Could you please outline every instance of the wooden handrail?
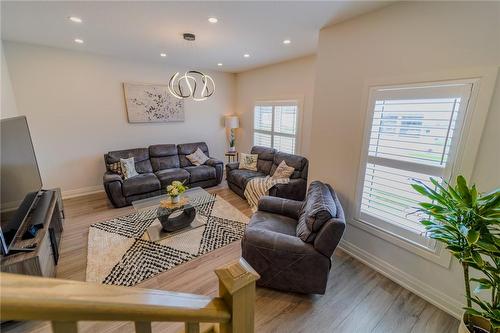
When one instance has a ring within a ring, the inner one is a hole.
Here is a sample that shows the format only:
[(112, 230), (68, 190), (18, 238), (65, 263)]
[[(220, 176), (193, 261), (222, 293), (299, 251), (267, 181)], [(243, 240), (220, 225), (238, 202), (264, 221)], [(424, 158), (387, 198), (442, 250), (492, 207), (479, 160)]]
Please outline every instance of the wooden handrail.
[(2, 303), (1, 313), (2, 317), (14, 320), (53, 320), (53, 314), (56, 310), (60, 315), (59, 320), (116, 321), (121, 319), (128, 318), (133, 321), (158, 321), (167, 317), (175, 321), (184, 322), (200, 317), (199, 321), (214, 322), (228, 322), (231, 316), (228, 308), (224, 301), (219, 298), (205, 296), (146, 289), (122, 287), (47, 278), (32, 277), (20, 275), (1, 273)]
[(255, 293), (255, 282), (260, 276), (241, 258), (236, 262), (215, 270), (219, 280), (219, 297), (213, 297), (184, 293), (106, 285), (83, 282), (0, 273), (1, 305), (0, 313), (2, 320), (47, 320), (53, 322), (53, 332), (76, 331), (76, 321), (135, 321), (137, 332), (151, 332), (151, 321), (186, 322), (186, 332), (198, 332), (200, 322), (221, 323), (221, 333), (240, 332), (253, 333), (253, 313)]

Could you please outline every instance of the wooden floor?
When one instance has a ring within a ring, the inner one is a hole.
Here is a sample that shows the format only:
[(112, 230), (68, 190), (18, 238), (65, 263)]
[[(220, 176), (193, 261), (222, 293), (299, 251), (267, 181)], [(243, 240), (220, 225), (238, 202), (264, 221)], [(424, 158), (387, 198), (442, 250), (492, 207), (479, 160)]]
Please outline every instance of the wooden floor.
[[(444, 333), (457, 331), (458, 321), (424, 300), (408, 291), (337, 249), (333, 262), (326, 294), (322, 296), (284, 293), (262, 288), (257, 288), (256, 311), (256, 332), (281, 332), (285, 333), (300, 332), (320, 333), (325, 332), (347, 332), (351, 333), (380, 332)], [(108, 204), (104, 193), (90, 195), (65, 200), (66, 221), (61, 246), (61, 256), (57, 273), (58, 278), (81, 280), (85, 279), (88, 228), (90, 224), (107, 219), (128, 214), (134, 210), (130, 207), (115, 209)], [(212, 252), (141, 283), (140, 287), (213, 295), (217, 294), (217, 280), (213, 270), (241, 256), (239, 241)], [(125, 333), (134, 331), (132, 323), (109, 323), (81, 322), (79, 326), (80, 332), (107, 332)], [(208, 191), (217, 194), (248, 215), (252, 214), (246, 202), (229, 190), (224, 184)], [(50, 332), (50, 324), (43, 322), (27, 322), (3, 327), (2, 332)], [(153, 323), (153, 332), (179, 332), (181, 324)]]

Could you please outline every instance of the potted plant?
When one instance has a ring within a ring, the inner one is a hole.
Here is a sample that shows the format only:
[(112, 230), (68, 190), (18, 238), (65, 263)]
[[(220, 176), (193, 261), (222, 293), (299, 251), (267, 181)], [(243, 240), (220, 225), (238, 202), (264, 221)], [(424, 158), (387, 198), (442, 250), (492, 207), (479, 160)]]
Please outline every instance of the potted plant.
[[(412, 187), (431, 201), (419, 203), (419, 210), (427, 216), (420, 220), (430, 237), (445, 244), (447, 248), (463, 267), (466, 303), (465, 311), (458, 333), (500, 333), (500, 188), (486, 195), (479, 194), (475, 186), (468, 187), (464, 176), (458, 176), (455, 187), (445, 182), (443, 187), (437, 180), (431, 178), (432, 187), (418, 180)], [(469, 273), (471, 268), (479, 272), (479, 278), (470, 278)], [(477, 284), (477, 288), (471, 292), (471, 283)], [(482, 292), (489, 293), (488, 297), (479, 297)]]
[(173, 181), (172, 184), (167, 186), (166, 191), (170, 198), (172, 203), (174, 204), (179, 202), (181, 194), (185, 192), (188, 188), (184, 184), (184, 182), (177, 181)]

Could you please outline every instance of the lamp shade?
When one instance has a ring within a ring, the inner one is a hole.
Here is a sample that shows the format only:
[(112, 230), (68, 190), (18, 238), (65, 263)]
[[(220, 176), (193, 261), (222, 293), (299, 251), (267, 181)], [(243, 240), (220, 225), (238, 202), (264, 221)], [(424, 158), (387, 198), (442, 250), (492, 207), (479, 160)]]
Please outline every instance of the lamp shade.
[(228, 128), (239, 128), (239, 118), (236, 116), (226, 116), (225, 119), (225, 127)]

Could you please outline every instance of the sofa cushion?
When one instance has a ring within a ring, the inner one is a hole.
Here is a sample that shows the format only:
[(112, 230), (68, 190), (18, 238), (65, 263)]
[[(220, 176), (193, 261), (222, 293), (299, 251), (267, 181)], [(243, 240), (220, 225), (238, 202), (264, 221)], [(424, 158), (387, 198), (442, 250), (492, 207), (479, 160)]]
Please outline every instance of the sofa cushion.
[(158, 190), (160, 189), (160, 183), (158, 179), (154, 174), (150, 173), (143, 173), (145, 174), (140, 174), (132, 178), (127, 179), (123, 181), (122, 190), (124, 196), (128, 196), (146, 193)]
[(134, 157), (135, 167), (136, 171), (141, 174), (146, 173), (152, 173), (153, 171), (149, 157), (149, 150), (146, 148), (134, 148), (136, 149), (131, 149), (116, 151), (112, 151), (105, 155), (107, 164), (115, 163), (120, 161), (120, 159), (124, 159)]
[(258, 154), (257, 169), (257, 171), (264, 173), (266, 175), (270, 175), (271, 170), (273, 163), (276, 150), (272, 148), (258, 146), (254, 146), (251, 150), (251, 154)]
[(106, 163), (106, 170), (113, 173), (118, 175), (123, 176), (123, 174), (121, 166), (121, 162), (116, 162), (114, 163)]
[(307, 164), (307, 158), (297, 155), (290, 154), (281, 152), (275, 152), (274, 157), (273, 164), (271, 168), (270, 175), (272, 176), (282, 161), (284, 161), (289, 166), (294, 168), (295, 170), (290, 177), (292, 179), (301, 178), (303, 170)]
[(257, 169), (257, 165), (258, 155), (256, 154), (250, 154), (240, 153), (239, 156), (239, 169), (242, 169), (254, 171), (258, 171)]
[(180, 164), (176, 144), (161, 144), (159, 145), (153, 145), (149, 147), (149, 153), (153, 171), (157, 172), (156, 171), (173, 168), (179, 168)]
[(290, 178), (292, 175), (295, 169), (292, 167), (287, 165), (285, 161), (282, 161), (276, 169), (272, 177), (274, 179), (283, 179)]
[(205, 155), (210, 156), (207, 144), (204, 142), (198, 142), (196, 143), (177, 144), (177, 148), (179, 157), (180, 165), (182, 167), (193, 166), (193, 165), (186, 157), (186, 155), (189, 155), (193, 153), (199, 148)]
[(190, 162), (196, 166), (203, 165), (209, 158), (210, 157), (206, 156), (200, 148), (196, 148), (198, 149), (192, 154), (188, 155), (186, 155), (186, 157)]
[(301, 238), (304, 242), (312, 243), (316, 235), (327, 221), (336, 216), (337, 212), (336, 205), (328, 186), (318, 181), (315, 181), (310, 184), (305, 201), (299, 216), (299, 221), (297, 225), (297, 236)]
[(122, 171), (123, 177), (125, 179), (133, 178), (134, 177), (138, 175), (137, 170), (136, 172), (134, 159), (135, 158), (132, 157), (125, 159), (120, 159), (120, 167)]
[(295, 236), (296, 232), (297, 221), (289, 217), (272, 213), (261, 211), (256, 211), (252, 216), (249, 222), (247, 229), (260, 229), (269, 231), (288, 235)]
[(215, 179), (216, 177), (216, 169), (213, 167), (205, 165), (202, 165), (198, 166), (190, 166), (185, 168), (186, 171), (189, 172), (190, 176), (190, 183), (194, 183), (211, 179)]
[(166, 186), (171, 184), (175, 180), (179, 181), (183, 181), (188, 180), (190, 175), (189, 172), (183, 169), (179, 168), (171, 168), (173, 169), (168, 169), (162, 170), (155, 172), (155, 174), (159, 180), (162, 187), (166, 187)]
[(238, 170), (233, 170), (227, 174), (227, 180), (232, 183), (236, 185), (242, 189), (245, 189), (246, 185), (250, 179), (257, 177), (263, 177), (267, 176), (263, 173), (256, 171), (247, 170), (243, 169), (236, 169)]

